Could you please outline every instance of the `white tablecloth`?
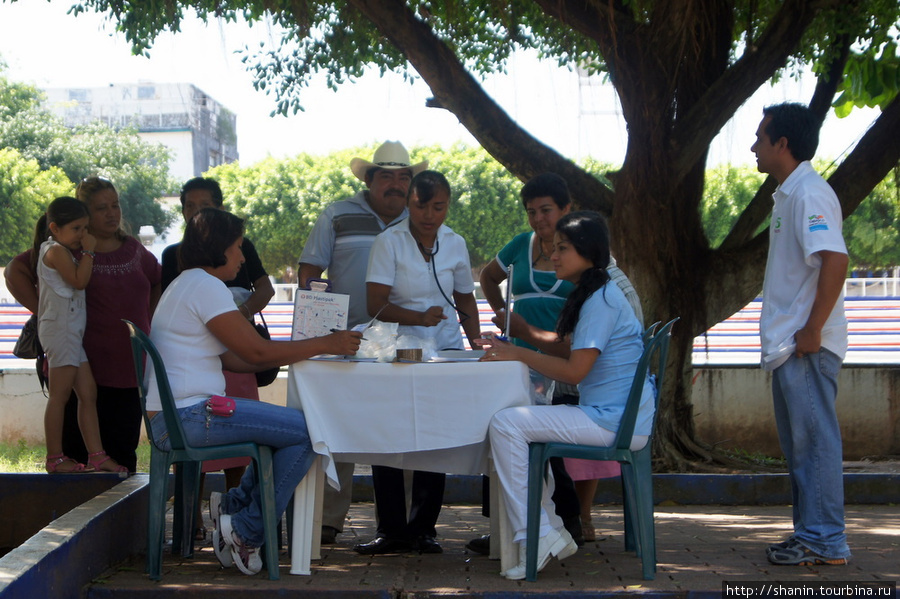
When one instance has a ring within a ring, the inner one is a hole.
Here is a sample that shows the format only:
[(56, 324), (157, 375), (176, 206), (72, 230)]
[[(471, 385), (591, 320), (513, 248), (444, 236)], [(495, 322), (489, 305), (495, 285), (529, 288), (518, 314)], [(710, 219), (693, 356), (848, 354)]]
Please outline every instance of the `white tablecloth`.
[(527, 368), (520, 362), (380, 363), (344, 361), (310, 360), (291, 365), (288, 377), (287, 406), (304, 410), (314, 450), (322, 457), (322, 468), (315, 467), (299, 486), (295, 498), (293, 574), (309, 574), (309, 557), (318, 554), (318, 534), (321, 522), (322, 469), (331, 485), (338, 486), (334, 460), (458, 474), (487, 474), (489, 448), (487, 433), (491, 417), (501, 409), (530, 404), (530, 388)]
[(337, 484), (333, 460), (459, 474), (487, 473), (487, 431), (491, 416), (504, 408), (528, 404), (530, 400), (527, 368), (518, 362), (381, 363), (311, 360), (292, 365), (289, 373), (287, 406), (303, 409), (315, 452), (323, 456), (323, 464), (329, 481)]

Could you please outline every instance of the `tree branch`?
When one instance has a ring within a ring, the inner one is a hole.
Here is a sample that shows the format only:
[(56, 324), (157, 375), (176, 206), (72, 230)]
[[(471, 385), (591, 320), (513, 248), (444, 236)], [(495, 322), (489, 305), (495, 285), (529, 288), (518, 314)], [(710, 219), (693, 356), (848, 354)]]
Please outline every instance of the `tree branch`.
[(584, 2), (584, 0), (536, 0), (536, 3), (546, 15), (557, 20), (598, 44), (600, 53), (607, 65), (611, 79), (615, 80), (620, 49), (634, 47), (634, 39), (638, 25), (620, 0), (609, 1), (605, 0)]
[(465, 68), (451, 49), (400, 0), (349, 0), (371, 23), (398, 48), (430, 87), (437, 104), (453, 113), (491, 155), (523, 181), (541, 173), (549, 171), (556, 172), (567, 180), (575, 202), (610, 214), (613, 209), (613, 193), (605, 185), (551, 148), (530, 135), (515, 122), (483, 89)]
[(621, 0), (535, 0), (544, 13), (597, 43), (600, 54), (603, 58), (611, 81), (619, 98), (625, 120), (629, 125), (644, 122), (647, 111), (655, 115), (661, 112), (654, 107), (647, 106), (646, 97), (661, 97), (657, 90), (647, 90), (648, 86), (652, 87), (657, 82), (646, 77), (643, 69), (648, 53), (652, 53), (655, 46), (649, 35), (648, 29), (633, 18), (631, 9)]
[[(743, 245), (756, 234), (757, 230), (772, 211), (772, 194), (778, 184), (773, 177), (768, 177), (740, 216), (734, 226), (720, 246), (722, 251), (732, 251)], [(842, 34), (836, 41), (840, 49), (831, 62), (826, 73), (818, 77), (816, 87), (809, 104), (810, 108), (817, 118), (820, 128), (826, 117), (838, 88), (843, 78), (843, 71), (850, 54), (850, 45), (853, 39), (847, 34)]]
[(859, 205), (876, 185), (887, 176), (891, 169), (900, 164), (900, 95), (898, 95), (882, 112), (850, 154), (834, 172), (828, 180), (841, 201), (843, 217), (847, 218)]
[(838, 4), (839, 0), (786, 0), (761, 36), (756, 44), (746, 49), (742, 57), (724, 73), (676, 124), (673, 141), (678, 149), (671, 154), (676, 157), (674, 175), (679, 178), (686, 175), (699, 159), (703, 157), (713, 139), (744, 102), (780, 68), (784, 66), (787, 57), (795, 50), (807, 28), (821, 10)]

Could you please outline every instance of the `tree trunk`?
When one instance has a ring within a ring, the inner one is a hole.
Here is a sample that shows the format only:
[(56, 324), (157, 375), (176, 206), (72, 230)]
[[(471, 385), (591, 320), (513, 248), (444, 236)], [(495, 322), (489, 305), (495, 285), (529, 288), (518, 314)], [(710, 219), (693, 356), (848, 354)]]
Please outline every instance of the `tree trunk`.
[[(611, 174), (615, 192), (522, 129), (485, 92), (452, 51), (402, 0), (350, 0), (406, 57), (434, 93), (433, 105), (450, 110), (490, 154), (523, 181), (546, 170), (565, 176), (577, 206), (601, 211), (610, 217), (613, 252), (641, 295), (646, 323), (680, 318), (674, 329), (657, 422), (657, 455), (668, 470), (723, 469), (737, 464), (695, 439), (691, 397), (693, 339), (746, 305), (761, 289), (769, 234), (754, 234), (770, 211), (771, 181), (720, 248), (710, 248), (700, 221), (706, 154), (711, 140), (740, 105), (788, 59), (817, 13), (839, 0), (786, 0), (777, 15), (738, 61), (729, 66), (733, 3), (711, 0), (688, 3), (658, 3), (649, 22), (638, 22), (630, 16), (630, 4), (619, 1), (536, 0), (545, 13), (597, 42), (621, 101), (629, 132), (628, 147), (621, 171)], [(831, 179), (848, 214), (900, 159), (899, 105), (896, 99)]]

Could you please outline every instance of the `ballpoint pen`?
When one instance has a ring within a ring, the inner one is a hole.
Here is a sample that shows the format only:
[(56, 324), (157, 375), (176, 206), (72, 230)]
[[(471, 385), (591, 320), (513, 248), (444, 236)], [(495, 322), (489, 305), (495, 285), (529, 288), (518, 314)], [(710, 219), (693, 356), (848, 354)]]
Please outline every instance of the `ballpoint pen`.
[[(339, 332), (343, 329), (333, 328), (328, 329), (333, 333)], [(361, 340), (368, 340), (364, 337), (361, 337)]]

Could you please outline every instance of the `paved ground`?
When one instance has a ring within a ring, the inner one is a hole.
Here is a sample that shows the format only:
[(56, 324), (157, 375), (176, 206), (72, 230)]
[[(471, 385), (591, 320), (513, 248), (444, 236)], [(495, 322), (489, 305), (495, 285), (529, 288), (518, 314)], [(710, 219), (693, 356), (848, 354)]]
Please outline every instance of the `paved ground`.
[(782, 539), (790, 532), (790, 508), (786, 506), (656, 506), (658, 571), (655, 581), (642, 581), (640, 560), (623, 549), (621, 506), (597, 506), (593, 513), (599, 541), (588, 544), (563, 563), (553, 560), (533, 583), (508, 581), (498, 575), (499, 563), (465, 550), (466, 541), (488, 530), (478, 506), (454, 505), (444, 507), (438, 527), (439, 539), (445, 550), (442, 555), (360, 556), (351, 549), (358, 540), (368, 540), (374, 532), (373, 506), (358, 502), (351, 507), (348, 526), (335, 545), (323, 548), (323, 558), (314, 564), (312, 576), (290, 576), (288, 555), (281, 556), (281, 581), (268, 581), (265, 571), (254, 577), (243, 576), (236, 569), (222, 570), (207, 543), (187, 562), (167, 556), (162, 583), (153, 583), (143, 572), (143, 561), (127, 565), (95, 582), (85, 593), (89, 599), (116, 597), (210, 596), (401, 597), (410, 599), (435, 595), (497, 597), (514, 597), (523, 595), (568, 597), (637, 594), (643, 596), (720, 596), (723, 581), (776, 583), (799, 582), (814, 586), (824, 581), (897, 582), (900, 575), (900, 505), (847, 506), (847, 527), (853, 555), (849, 566), (778, 567), (768, 564), (763, 551), (768, 543)]

